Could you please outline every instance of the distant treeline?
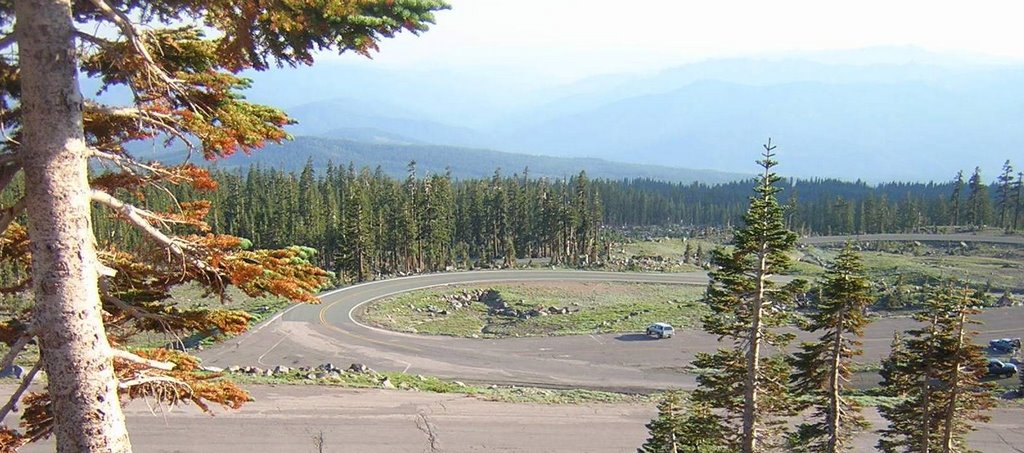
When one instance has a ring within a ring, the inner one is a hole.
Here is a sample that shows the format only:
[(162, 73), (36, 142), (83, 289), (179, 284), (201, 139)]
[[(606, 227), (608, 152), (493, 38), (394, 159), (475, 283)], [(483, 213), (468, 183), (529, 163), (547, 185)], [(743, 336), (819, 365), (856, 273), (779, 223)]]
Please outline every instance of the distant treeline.
[[(319, 265), (335, 272), (345, 281), (363, 281), (378, 275), (446, 270), (451, 267), (510, 265), (517, 259), (548, 257), (553, 263), (584, 266), (597, 260), (601, 245), (598, 238), (602, 215), (597, 191), (584, 173), (566, 180), (532, 179), (525, 175), (503, 176), (496, 171), (492, 178), (454, 181), (447, 175), (418, 176), (414, 164), (410, 164), (404, 181), (387, 176), (383, 172), (331, 166), (319, 176), (309, 164), (299, 173), (252, 166), (248, 171), (215, 171), (211, 174), (219, 187), (211, 193), (197, 193), (186, 187), (168, 187), (179, 203), (200, 198), (212, 201), (207, 221), (214, 232), (248, 238), (256, 248), (276, 248), (299, 244), (317, 249)], [(94, 220), (98, 239), (132, 247), (140, 240), (137, 232), (123, 222), (111, 221), (110, 213), (99, 210)], [(135, 201), (151, 209), (168, 210), (168, 197), (162, 197), (158, 189), (150, 189)]]
[[(685, 225), (718, 227), (737, 224), (747, 207), (753, 183), (746, 181), (717, 185), (667, 183), (646, 179), (622, 180), (590, 180), (585, 173), (566, 179), (530, 178), (528, 174), (507, 176), (496, 171), (492, 178), (455, 180), (447, 175), (418, 175), (413, 162), (405, 179), (392, 178), (379, 171), (330, 166), (319, 175), (309, 163), (300, 173), (253, 166), (246, 171), (213, 171), (218, 189), (201, 195), (181, 187), (169, 188), (179, 202), (202, 198), (212, 201), (208, 220), (214, 232), (245, 237), (262, 249), (302, 244), (319, 250), (318, 264), (339, 274), (344, 280), (359, 281), (379, 275), (443, 270), (450, 267), (511, 265), (515, 259), (550, 258), (556, 264), (583, 266), (599, 261), (606, 247), (600, 235), (603, 226)], [(1022, 226), (1019, 177), (994, 186), (983, 184), (977, 172), (968, 183), (959, 178), (949, 183), (894, 183), (871, 186), (862, 182), (845, 182), (833, 179), (787, 180), (780, 183), (788, 227), (806, 234), (909, 232), (932, 226), (960, 225), (965, 226), (996, 225), (1012, 229)], [(123, 222), (110, 222), (109, 214), (99, 209), (94, 219), (98, 238), (132, 246), (139, 241), (138, 234)], [(140, 203), (152, 209), (168, 209), (167, 199), (154, 188)]]
[[(966, 183), (961, 175), (947, 183), (890, 183), (873, 186), (863, 182), (846, 182), (834, 179), (785, 180), (777, 184), (783, 189), (779, 199), (785, 204), (788, 227), (806, 234), (885, 233), (908, 232), (931, 226), (996, 226), (1012, 230), (1024, 228), (1024, 209), (1022, 205), (1020, 174), (1014, 174), (1008, 162), (996, 184), (985, 185), (978, 169)], [(605, 224), (615, 226), (659, 225), (676, 224), (703, 226), (736, 225), (747, 208), (753, 182), (747, 181), (716, 185), (668, 183), (647, 179), (617, 181), (599, 180), (593, 182), (601, 196)]]

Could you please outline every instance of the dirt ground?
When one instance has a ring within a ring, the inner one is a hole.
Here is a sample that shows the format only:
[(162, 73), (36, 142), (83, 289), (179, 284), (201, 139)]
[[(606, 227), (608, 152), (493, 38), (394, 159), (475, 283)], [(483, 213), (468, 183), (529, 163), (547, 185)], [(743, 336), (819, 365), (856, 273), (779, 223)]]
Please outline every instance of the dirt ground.
[[(256, 400), (239, 411), (219, 411), (213, 418), (190, 407), (168, 410), (148, 407), (145, 402), (135, 402), (126, 409), (134, 450), (142, 453), (201, 452), (238, 453), (247, 452), (543, 452), (632, 452), (643, 443), (648, 433), (644, 426), (655, 414), (654, 407), (631, 404), (549, 405), (487, 402), (467, 396), (386, 390), (359, 390), (311, 386), (254, 386), (249, 388)], [(993, 420), (971, 435), (971, 447), (987, 453), (1024, 451), (1023, 407), (1004, 407), (992, 411)], [(877, 438), (871, 433), (858, 437), (855, 451), (872, 451)], [(25, 452), (53, 452), (52, 441), (25, 448)], [(9, 385), (0, 385), (0, 395), (8, 395), (14, 388)], [(877, 427), (881, 421), (874, 412), (866, 414)], [(322, 434), (323, 450), (318, 446)]]

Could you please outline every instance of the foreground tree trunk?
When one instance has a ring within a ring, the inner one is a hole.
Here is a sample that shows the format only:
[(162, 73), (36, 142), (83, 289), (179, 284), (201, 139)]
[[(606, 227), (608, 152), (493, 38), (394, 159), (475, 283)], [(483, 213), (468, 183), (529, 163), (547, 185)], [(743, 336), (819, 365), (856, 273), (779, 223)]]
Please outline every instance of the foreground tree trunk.
[(33, 325), (37, 334), (55, 420), (55, 430), (58, 452), (127, 452), (131, 449), (117, 393), (117, 382), (113, 373), (111, 349), (104, 330), (97, 285), (98, 265), (90, 217), (90, 191), (87, 178), (88, 153), (84, 139), (82, 119), (82, 98), (78, 86), (71, 6), (68, 0), (17, 0), (16, 5), (16, 28), (22, 79), (23, 136), (20, 154), (24, 166), (29, 235), (31, 240), (33, 290), (35, 299)]

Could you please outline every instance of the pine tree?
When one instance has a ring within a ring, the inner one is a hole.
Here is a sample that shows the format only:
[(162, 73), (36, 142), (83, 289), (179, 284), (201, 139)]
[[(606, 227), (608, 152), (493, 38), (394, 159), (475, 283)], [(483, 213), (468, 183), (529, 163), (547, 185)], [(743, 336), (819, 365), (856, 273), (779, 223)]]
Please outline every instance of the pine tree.
[(851, 448), (848, 443), (855, 432), (866, 427), (866, 422), (860, 414), (858, 405), (842, 396), (851, 376), (850, 365), (853, 358), (862, 353), (858, 339), (869, 321), (864, 312), (873, 301), (861, 257), (848, 243), (828, 268), (821, 286), (821, 295), (814, 312), (810, 315), (809, 332), (824, 332), (818, 342), (803, 344), (801, 352), (796, 353), (794, 367), (799, 371), (794, 375), (796, 387), (801, 395), (813, 397), (818, 422), (801, 426), (799, 433), (799, 443), (807, 451), (820, 451), (833, 453)]
[(1015, 202), (1014, 197), (1014, 178), (1013, 167), (1008, 159), (1004, 164), (1002, 174), (997, 178), (998, 184), (998, 195), (997, 204), (999, 212), (999, 226), (1003, 227), (1009, 232), (1012, 228), (1012, 221), (1008, 216), (1014, 215)]
[(974, 342), (975, 333), (968, 326), (976, 322), (971, 319), (981, 304), (966, 285), (954, 282), (932, 290), (926, 302), (926, 309), (914, 317), (926, 325), (922, 328), (908, 332), (909, 338), (905, 342), (905, 357), (893, 360), (892, 375), (900, 377), (889, 384), (898, 387), (897, 391), (905, 395), (905, 399), (893, 406), (880, 407), (881, 415), (890, 422), (890, 426), (881, 431), (880, 450), (887, 452), (918, 452), (939, 451), (946, 453), (970, 451), (965, 444), (965, 435), (974, 429), (973, 423), (986, 421), (988, 417), (983, 413), (995, 403), (991, 385), (980, 381), (986, 372), (987, 359), (984, 350)]
[(684, 406), (682, 395), (677, 391), (668, 391), (658, 405), (658, 416), (646, 425), (651, 435), (639, 449), (637, 453), (711, 453), (719, 451), (714, 441), (723, 437), (721, 421), (706, 405), (690, 403), (688, 408)]
[(962, 211), (961, 204), (962, 193), (964, 184), (963, 170), (957, 172), (957, 174), (953, 184), (953, 191), (950, 199), (952, 207), (951, 208), (951, 222), (950, 226), (960, 226), (960, 215)]
[(680, 451), (680, 441), (679, 436), (683, 418), (682, 396), (676, 391), (668, 391), (658, 405), (658, 416), (646, 425), (649, 431), (650, 435), (642, 447), (638, 449), (638, 453), (676, 453)]
[(770, 139), (759, 162), (763, 170), (755, 188), (742, 227), (735, 230), (731, 248), (714, 250), (711, 261), (716, 268), (709, 273), (711, 278), (705, 299), (712, 313), (704, 318), (704, 329), (708, 332), (734, 341), (734, 348), (721, 350), (715, 354), (699, 354), (693, 365), (699, 368), (714, 370), (699, 375), (694, 400), (725, 412), (724, 420), (740, 438), (722, 439), (725, 443), (746, 453), (763, 451), (771, 446), (782, 429), (779, 417), (792, 413), (795, 404), (785, 384), (790, 373), (787, 363), (780, 357), (767, 357), (762, 349), (768, 346), (780, 347), (792, 339), (792, 335), (776, 333), (771, 329), (786, 323), (799, 282), (779, 288), (770, 278), (785, 271), (791, 263), (787, 253), (795, 247), (796, 234), (786, 229), (782, 210), (775, 195), (781, 190), (774, 185), (781, 179), (771, 170), (777, 164)]
[(907, 349), (903, 336), (898, 331), (894, 331), (892, 340), (890, 343), (890, 352), (888, 356), (882, 360), (879, 374), (882, 379), (880, 383), (880, 387), (885, 395), (895, 397), (904, 397), (907, 390), (913, 386), (912, 381), (912, 376), (902, 371), (909, 367), (910, 353)]
[(1024, 172), (1018, 172), (1017, 179), (1015, 186), (1014, 206), (1012, 228), (1016, 232), (1018, 229), (1019, 222), (1024, 211)]
[(968, 187), (970, 191), (968, 198), (968, 216), (972, 226), (979, 228), (989, 223), (992, 213), (991, 202), (988, 191), (988, 186), (983, 182), (980, 168), (977, 167), (968, 182)]
[[(251, 294), (271, 293), (308, 300), (328, 277), (308, 264), (309, 249), (248, 250), (248, 240), (211, 233), (205, 218), (212, 204), (201, 200), (160, 211), (131, 198), (147, 185), (190, 185), (197, 190), (211, 190), (214, 185), (207, 171), (188, 165), (165, 167), (139, 163), (124, 148), (124, 142), (169, 136), (208, 160), (248, 151), (288, 137), (283, 128), (291, 120), (275, 109), (250, 103), (237, 93), (250, 83), (236, 74), (246, 70), (265, 70), (273, 64), (292, 65), (312, 63), (314, 52), (327, 48), (369, 54), (379, 40), (403, 30), (422, 32), (433, 20), (432, 11), (447, 7), (441, 0), (397, 0), (282, 2), (264, 5), (217, 0), (204, 2), (21, 0), (0, 4), (0, 47), (16, 46), (18, 57), (0, 56), (0, 104), (4, 105), (4, 126), (18, 141), (6, 140), (0, 159), (0, 190), (9, 188), (9, 175), (24, 174), (25, 198), (11, 206), (12, 220), (4, 226), (4, 237), (25, 243), (25, 258), (30, 248), (34, 304), (30, 318), (4, 321), (2, 339), (13, 348), (5, 363), (31, 340), (38, 341), (49, 390), (25, 403), (31, 441), (53, 432), (59, 452), (100, 451), (131, 451), (120, 403), (147, 395), (166, 402), (193, 401), (205, 409), (207, 400), (235, 407), (248, 398), (236, 388), (198, 377), (195, 359), (163, 350), (131, 353), (110, 347), (117, 342), (117, 323), (134, 323), (152, 330), (152, 315), (178, 326), (199, 325), (236, 333), (248, 323), (244, 316), (224, 311), (176, 313), (164, 301), (172, 284), (196, 281), (219, 295), (231, 283)], [(98, 251), (92, 223), (94, 203), (105, 215), (133, 225), (147, 241), (132, 249), (108, 246)], [(82, 98), (77, 77), (80, 72), (102, 82), (101, 90), (121, 88), (133, 94), (134, 106), (110, 106)], [(90, 163), (105, 162), (109, 173), (89, 175)], [(0, 429), (6, 444), (26, 441), (5, 428)], [(24, 211), (25, 225), (13, 218)]]

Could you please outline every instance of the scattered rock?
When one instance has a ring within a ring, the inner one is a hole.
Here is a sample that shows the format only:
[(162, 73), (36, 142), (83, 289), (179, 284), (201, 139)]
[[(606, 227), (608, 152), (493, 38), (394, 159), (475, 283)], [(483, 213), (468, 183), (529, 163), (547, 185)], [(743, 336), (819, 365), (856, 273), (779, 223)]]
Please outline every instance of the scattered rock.
[(204, 371), (215, 373), (220, 373), (224, 371), (224, 369), (219, 367), (213, 366), (201, 366), (200, 369)]
[(353, 372), (362, 374), (369, 373), (370, 369), (365, 365), (361, 363), (352, 363), (348, 369), (348, 370)]
[(305, 378), (309, 380), (315, 380), (317, 376), (316, 375), (312, 373), (307, 373), (309, 374), (306, 374)]
[(269, 377), (274, 375), (273, 370), (269, 369), (268, 369), (263, 372), (263, 375)]
[(321, 380), (326, 378), (330, 376), (330, 374), (326, 372), (320, 372), (315, 374), (315, 378), (319, 380)]
[(231, 366), (227, 368), (227, 371), (230, 373), (236, 373), (240, 372), (242, 368), (241, 367), (236, 365), (237, 366)]
[(466, 384), (462, 382), (458, 381), (453, 381), (453, 384), (460, 388), (462, 387), (466, 387)]
[(393, 389), (396, 388), (392, 382), (387, 378), (386, 377), (382, 379), (381, 379), (379, 384), (381, 388), (389, 389)]
[(272, 370), (276, 374), (286, 374), (291, 372), (292, 370), (288, 367), (279, 365)]

